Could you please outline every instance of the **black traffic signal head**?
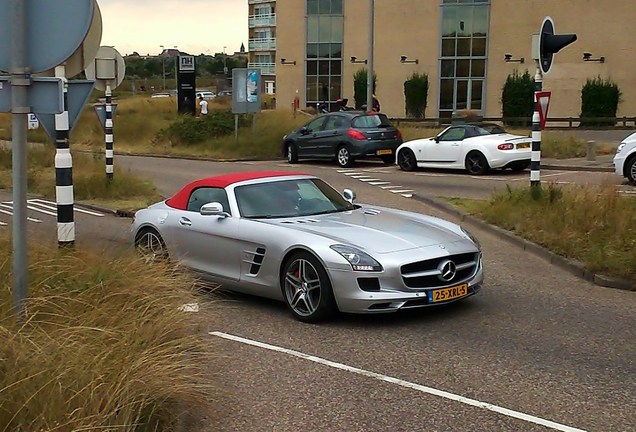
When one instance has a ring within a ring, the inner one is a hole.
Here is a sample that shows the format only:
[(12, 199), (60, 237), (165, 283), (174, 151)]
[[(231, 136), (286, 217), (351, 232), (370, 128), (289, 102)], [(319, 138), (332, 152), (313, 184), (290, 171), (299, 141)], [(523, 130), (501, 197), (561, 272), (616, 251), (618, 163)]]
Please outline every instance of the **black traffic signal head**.
[(555, 34), (554, 23), (550, 17), (546, 17), (543, 22), (540, 33), (540, 44), (539, 48), (540, 60), (540, 66), (543, 73), (547, 73), (550, 69), (553, 59), (553, 55), (566, 46), (577, 40), (576, 34), (567, 34), (559, 35)]

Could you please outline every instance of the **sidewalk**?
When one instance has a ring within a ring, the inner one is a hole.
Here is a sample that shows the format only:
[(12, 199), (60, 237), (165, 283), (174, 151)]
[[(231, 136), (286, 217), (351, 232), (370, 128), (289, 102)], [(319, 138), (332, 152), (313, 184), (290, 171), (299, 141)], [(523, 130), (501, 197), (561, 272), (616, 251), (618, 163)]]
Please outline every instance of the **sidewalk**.
[(589, 160), (586, 158), (572, 158), (566, 159), (544, 158), (541, 159), (541, 169), (550, 170), (584, 171), (607, 172), (614, 172), (613, 158), (614, 154), (609, 155), (597, 155), (593, 160)]

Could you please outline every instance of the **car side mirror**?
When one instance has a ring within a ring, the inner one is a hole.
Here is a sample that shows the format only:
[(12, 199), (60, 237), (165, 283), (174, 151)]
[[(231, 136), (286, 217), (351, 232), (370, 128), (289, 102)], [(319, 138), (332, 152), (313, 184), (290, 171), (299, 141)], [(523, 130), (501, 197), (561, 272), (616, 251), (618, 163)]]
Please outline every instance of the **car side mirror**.
[(343, 194), (343, 196), (348, 202), (353, 203), (353, 202), (356, 198), (356, 194), (353, 190), (349, 189), (344, 189)]
[(307, 127), (304, 126), (300, 128), (300, 133), (303, 135), (305, 135), (309, 133), (309, 129), (308, 131)]
[(220, 216), (224, 218), (230, 216), (230, 214), (224, 211), (221, 203), (217, 202), (212, 202), (203, 205), (200, 210), (200, 214), (204, 216)]
[(440, 138), (436, 136), (435, 138), (434, 136), (434, 140), (437, 144), (438, 142), (439, 144)]

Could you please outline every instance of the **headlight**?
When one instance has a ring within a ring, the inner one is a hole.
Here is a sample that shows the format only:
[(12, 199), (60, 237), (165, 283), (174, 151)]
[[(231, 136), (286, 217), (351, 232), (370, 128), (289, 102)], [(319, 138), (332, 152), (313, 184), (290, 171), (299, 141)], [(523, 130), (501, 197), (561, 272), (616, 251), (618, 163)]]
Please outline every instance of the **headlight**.
[(617, 148), (616, 154), (617, 152), (617, 154), (621, 152), (624, 147), (625, 147), (626, 143), (620, 143)]
[(462, 227), (460, 227), (463, 233), (472, 241), (476, 244), (479, 249), (480, 247), (480, 243), (476, 237), (474, 236), (468, 231)]
[(282, 139), (283, 139), (283, 141), (287, 139), (287, 135), (284, 135)]
[(383, 269), (381, 265), (373, 258), (364, 252), (352, 246), (343, 245), (337, 244), (339, 245), (332, 245), (331, 248), (345, 258), (351, 265), (354, 271), (382, 271)]

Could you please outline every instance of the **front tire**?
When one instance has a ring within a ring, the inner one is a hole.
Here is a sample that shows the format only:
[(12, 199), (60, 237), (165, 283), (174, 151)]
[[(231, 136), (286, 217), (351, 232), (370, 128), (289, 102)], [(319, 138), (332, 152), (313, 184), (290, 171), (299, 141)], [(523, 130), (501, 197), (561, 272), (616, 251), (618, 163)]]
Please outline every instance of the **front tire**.
[(636, 185), (636, 156), (632, 156), (626, 163), (624, 168), (625, 176), (632, 185)]
[(412, 171), (416, 169), (417, 165), (416, 158), (412, 150), (408, 148), (403, 148), (398, 154), (398, 164), (401, 170), (406, 171)]
[(325, 269), (316, 257), (307, 252), (296, 252), (286, 262), (281, 277), (281, 287), (285, 303), (296, 319), (309, 323), (314, 323), (324, 320), (333, 314), (336, 309), (331, 283)]
[(298, 151), (296, 145), (291, 142), (287, 144), (286, 148), (286, 152), (288, 163), (293, 164), (298, 162)]
[(353, 158), (349, 150), (346, 145), (342, 145), (337, 149), (336, 156), (336, 160), (339, 166), (345, 168), (350, 167), (353, 163)]
[(137, 250), (147, 263), (163, 261), (168, 259), (168, 252), (164, 241), (159, 233), (154, 228), (143, 228), (137, 235), (135, 239), (135, 246)]
[(465, 163), (465, 167), (468, 172), (473, 175), (482, 175), (486, 173), (490, 168), (487, 161), (485, 157), (482, 153), (477, 151), (474, 151), (469, 153), (466, 157)]

